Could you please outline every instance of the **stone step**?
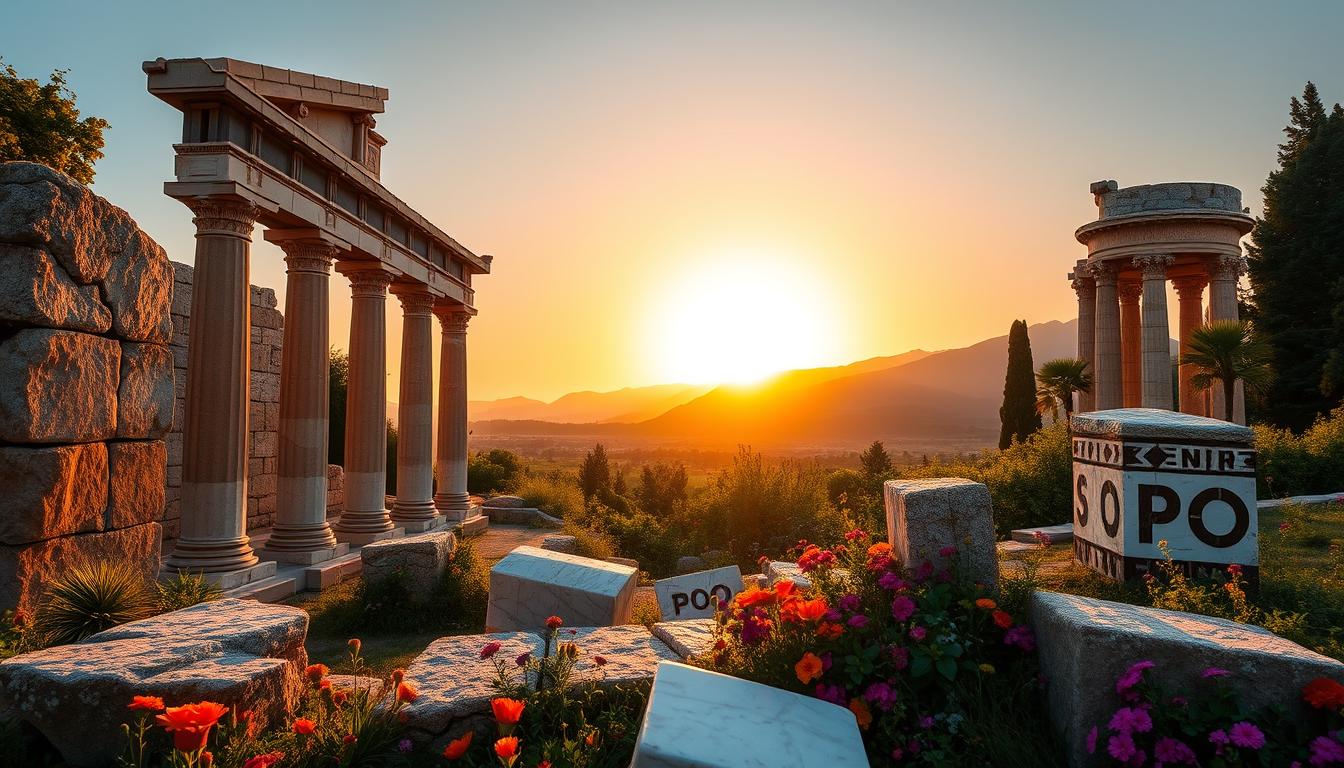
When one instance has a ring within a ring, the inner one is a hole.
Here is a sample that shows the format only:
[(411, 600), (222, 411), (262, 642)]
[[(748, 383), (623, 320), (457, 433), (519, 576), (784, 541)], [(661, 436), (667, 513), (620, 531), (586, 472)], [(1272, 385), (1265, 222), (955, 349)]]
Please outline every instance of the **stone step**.
[(1073, 538), (1073, 526), (1071, 522), (1057, 525), (1019, 529), (1011, 531), (1011, 538), (1015, 541), (1030, 544), (1039, 544), (1035, 534), (1039, 532), (1048, 535), (1052, 544), (1059, 544), (1071, 542)]
[(362, 558), (359, 549), (339, 557), (309, 566), (304, 567), (302, 574), (302, 589), (320, 591), (328, 588), (347, 579), (357, 576), (362, 569)]
[(474, 536), (482, 534), (488, 529), (490, 522), (489, 518), (483, 515), (479, 515), (469, 518), (459, 525), (460, 535), (465, 536)]
[(297, 579), (291, 576), (273, 576), (268, 578), (249, 583), (224, 593), (224, 597), (256, 600), (260, 602), (269, 603), (277, 602), (295, 594), (297, 590)]

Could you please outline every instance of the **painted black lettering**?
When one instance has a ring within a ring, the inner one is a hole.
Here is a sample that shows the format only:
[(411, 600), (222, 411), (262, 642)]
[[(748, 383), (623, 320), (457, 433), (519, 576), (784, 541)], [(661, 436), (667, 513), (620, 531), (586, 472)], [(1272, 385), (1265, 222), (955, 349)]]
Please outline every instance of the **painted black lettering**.
[[(1165, 485), (1138, 484), (1138, 504), (1139, 542), (1147, 544), (1153, 543), (1153, 525), (1162, 525), (1172, 522), (1177, 518), (1180, 508), (1180, 499), (1175, 490)], [(1161, 499), (1163, 503), (1161, 510), (1154, 509), (1155, 499)]]
[[(1200, 541), (1209, 546), (1217, 548), (1225, 548), (1233, 546), (1243, 538), (1249, 530), (1250, 522), (1249, 510), (1241, 498), (1236, 494), (1224, 488), (1214, 487), (1206, 489), (1195, 496), (1190, 505), (1188, 519), (1191, 530)], [(1206, 506), (1215, 501), (1222, 501), (1232, 509), (1234, 514), (1234, 524), (1228, 532), (1220, 535), (1212, 533), (1204, 523), (1203, 514)]]

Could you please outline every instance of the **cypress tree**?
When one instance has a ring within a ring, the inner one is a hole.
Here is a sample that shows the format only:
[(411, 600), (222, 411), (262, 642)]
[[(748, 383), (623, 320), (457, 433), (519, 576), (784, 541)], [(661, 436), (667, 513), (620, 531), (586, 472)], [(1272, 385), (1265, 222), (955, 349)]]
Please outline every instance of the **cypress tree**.
[(1016, 320), (1012, 324), (1008, 338), (1008, 356), (1003, 403), (1000, 410), (1001, 430), (999, 441), (1000, 450), (1009, 447), (1014, 440), (1021, 442), (1042, 427), (1041, 416), (1036, 409), (1036, 383), (1027, 325), (1024, 320)]
[(1328, 114), (1313, 83), (1307, 82), (1301, 98), (1292, 98), (1285, 140), (1278, 148), (1279, 167), (1270, 174), (1263, 188), (1263, 217), (1257, 219), (1248, 253), (1251, 294), (1248, 312), (1260, 337), (1269, 345), (1275, 377), (1259, 409), (1271, 423), (1296, 430), (1306, 429), (1317, 417), (1339, 406), (1344, 395), (1344, 279), (1344, 111), (1337, 103)]

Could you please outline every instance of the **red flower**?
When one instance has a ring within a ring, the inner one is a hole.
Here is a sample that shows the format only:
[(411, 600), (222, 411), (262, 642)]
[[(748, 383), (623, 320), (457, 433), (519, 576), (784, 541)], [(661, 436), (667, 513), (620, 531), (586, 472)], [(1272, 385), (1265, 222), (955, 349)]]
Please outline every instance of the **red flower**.
[(242, 768), (269, 768), (284, 758), (284, 753), (278, 751), (254, 756), (244, 762)]
[(448, 760), (456, 760), (460, 758), (465, 754), (471, 743), (473, 738), (473, 732), (469, 731), (456, 739), (452, 740), (446, 747), (443, 753), (444, 758)]
[(167, 708), (164, 713), (156, 716), (156, 722), (174, 736), (174, 748), (183, 753), (193, 753), (205, 747), (210, 730), (228, 710), (225, 706), (212, 702), (200, 702), (177, 707)]
[(360, 639), (356, 638), (351, 638), (347, 643), (348, 649), (354, 654), (359, 654), (362, 646)]
[(494, 717), (501, 725), (510, 726), (517, 724), (525, 707), (524, 701), (501, 697), (491, 700), (491, 706)]
[(991, 615), (994, 622), (997, 626), (1003, 629), (1009, 629), (1013, 624), (1013, 617), (1008, 613), (1001, 610), (995, 610)]
[(557, 629), (563, 625), (563, 620), (558, 616), (552, 615), (545, 620), (545, 626), (549, 629)]
[(316, 731), (317, 725), (313, 720), (305, 718), (299, 718), (293, 721), (292, 728), (293, 732), (300, 735), (311, 735)]
[(305, 674), (309, 681), (316, 685), (329, 674), (329, 668), (324, 664), (317, 663), (306, 667)]
[(136, 695), (128, 706), (129, 709), (139, 711), (162, 711), (165, 707), (163, 700), (159, 697), (150, 696)]
[(396, 690), (396, 700), (403, 703), (410, 703), (415, 701), (418, 697), (418, 691), (411, 683), (403, 682), (398, 683)]
[(493, 656), (502, 648), (501, 643), (492, 641), (483, 646), (480, 652), (480, 657), (482, 660), (491, 658)]
[(598, 655), (600, 656), (594, 656), (593, 660), (596, 665), (600, 667), (607, 665), (607, 660), (605, 657)]
[(505, 737), (496, 741), (494, 745), (494, 750), (496, 754), (505, 765), (511, 767), (517, 759), (519, 752), (519, 739), (516, 737)]
[(1303, 688), (1303, 699), (1313, 707), (1319, 709), (1335, 709), (1344, 708), (1344, 685), (1328, 678), (1315, 678)]
[(344, 744), (348, 745), (353, 743), (358, 739), (353, 733), (349, 733), (344, 736), (342, 740)]

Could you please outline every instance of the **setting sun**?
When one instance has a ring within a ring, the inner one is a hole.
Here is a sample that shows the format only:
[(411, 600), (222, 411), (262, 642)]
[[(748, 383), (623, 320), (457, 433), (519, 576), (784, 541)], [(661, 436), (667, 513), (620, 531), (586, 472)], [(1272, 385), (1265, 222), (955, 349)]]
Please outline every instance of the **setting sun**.
[(782, 259), (729, 255), (683, 272), (677, 280), (666, 286), (663, 301), (652, 310), (652, 366), (665, 380), (693, 383), (754, 383), (782, 370), (822, 365), (829, 361), (826, 340), (836, 338), (838, 327), (835, 304), (808, 271)]

